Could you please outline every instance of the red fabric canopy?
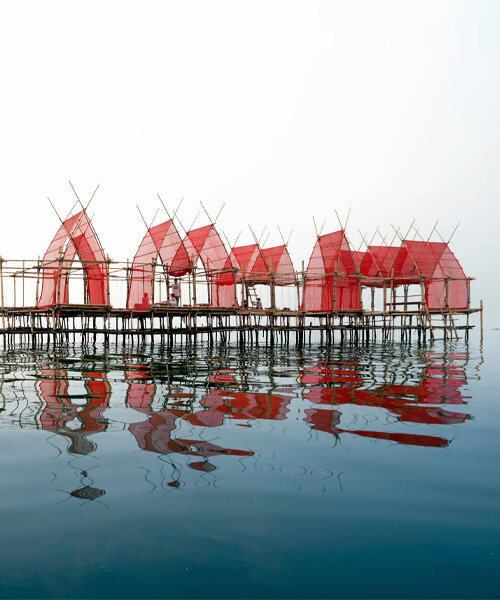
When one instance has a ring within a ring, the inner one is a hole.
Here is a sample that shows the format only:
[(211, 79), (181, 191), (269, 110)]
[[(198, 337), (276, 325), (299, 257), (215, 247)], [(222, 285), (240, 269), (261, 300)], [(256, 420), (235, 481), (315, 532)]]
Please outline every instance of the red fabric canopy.
[(131, 270), (131, 276), (127, 304), (127, 310), (148, 310), (151, 304), (152, 288), (153, 263), (160, 257), (166, 272), (175, 277), (185, 274), (190, 268), (189, 258), (175, 226), (171, 220), (165, 222), (148, 229), (135, 255)]
[(432, 242), (404, 240), (394, 260), (393, 269), (397, 284), (419, 284), (423, 276), (424, 280), (425, 296), (427, 308), (432, 310), (453, 309), (465, 309), (468, 304), (468, 292), (467, 279), (460, 264), (445, 242)]
[(234, 277), (232, 273), (229, 278), (224, 269), (229, 260), (229, 256), (225, 247), (218, 233), (213, 225), (208, 225), (188, 232), (184, 240), (184, 245), (192, 265), (195, 265), (198, 259), (201, 259), (205, 269), (209, 274), (211, 285), (211, 306), (232, 307), (235, 303)]
[[(360, 273), (363, 277), (362, 284), (367, 285), (383, 286), (383, 279), (391, 276), (391, 271), (393, 266), (394, 260), (400, 249), (399, 247), (387, 246), (376, 246), (370, 245), (367, 250), (360, 264)], [(364, 278), (368, 278), (372, 281), (368, 281)]]
[(43, 258), (42, 289), (36, 308), (46, 308), (55, 304), (68, 303), (67, 276), (75, 256), (77, 253), (83, 267), (87, 284), (88, 304), (103, 305), (107, 304), (107, 273), (104, 252), (92, 225), (85, 212), (81, 211), (63, 222), (49, 246)]
[[(356, 272), (356, 266), (343, 230), (332, 233), (319, 236), (313, 250), (307, 270), (304, 296), (303, 301), (303, 309), (307, 311), (330, 311), (334, 309), (355, 310), (361, 309), (360, 288)], [(335, 291), (335, 308), (333, 304), (334, 289)]]
[(225, 266), (228, 268), (235, 267), (238, 271), (247, 273), (251, 271), (256, 260), (259, 254), (259, 249), (257, 244), (252, 244), (244, 246), (233, 247)]
[(286, 245), (279, 246), (263, 249), (257, 255), (251, 270), (251, 279), (260, 283), (270, 284), (271, 275), (273, 276), (275, 285), (285, 286), (295, 283), (295, 271), (289, 254)]

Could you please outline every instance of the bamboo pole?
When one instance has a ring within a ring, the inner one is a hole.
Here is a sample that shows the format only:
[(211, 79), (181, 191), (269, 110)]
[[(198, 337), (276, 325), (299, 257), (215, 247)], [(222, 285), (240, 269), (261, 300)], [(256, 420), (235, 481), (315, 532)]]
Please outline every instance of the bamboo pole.
[(5, 306), (4, 301), (4, 291), (3, 270), (3, 265), (4, 261), (3, 257), (0, 256), (0, 294), (1, 298), (2, 318), (2, 327), (5, 331), (5, 314), (4, 310)]
[[(483, 342), (483, 301), (481, 298), (480, 303), (480, 337), (481, 345)], [(2, 304), (3, 306), (3, 301)]]
[(337, 269), (335, 266), (335, 269), (333, 279), (333, 289), (332, 306), (332, 310), (335, 311), (336, 310), (337, 290)]
[(151, 300), (151, 307), (154, 303), (155, 299), (155, 271), (156, 263), (153, 259), (151, 267), (152, 269), (152, 275), (151, 279), (152, 283)]
[[(192, 270), (192, 279), (193, 289), (192, 300), (193, 306), (196, 306), (197, 302), (196, 285), (196, 267), (194, 266)], [(191, 300), (190, 303), (191, 305)]]
[(272, 259), (273, 258), (269, 257), (269, 271), (270, 287), (270, 291), (271, 309), (276, 309), (275, 290), (274, 275), (273, 270)]
[(234, 266), (233, 268), (233, 282), (234, 288), (233, 286), (234, 294), (234, 305), (236, 309), (238, 307), (237, 290), (237, 278), (236, 276), (237, 270)]
[(302, 261), (302, 272), (301, 270), (302, 278), (302, 301), (299, 305), (299, 311), (302, 307), (302, 310), (305, 310), (305, 293), (306, 279), (305, 264), (303, 260)]
[(126, 301), (128, 305), (128, 303), (130, 291), (131, 277), (129, 264), (129, 260), (127, 257), (126, 268), (126, 284), (127, 296)]
[(40, 268), (41, 270), (40, 263), (40, 256), (38, 256), (37, 265), (37, 274), (36, 293), (36, 301), (35, 306), (37, 306), (39, 301), (39, 293), (40, 273)]
[(106, 293), (107, 305), (109, 306), (111, 305), (110, 298), (110, 259), (108, 254), (106, 257)]

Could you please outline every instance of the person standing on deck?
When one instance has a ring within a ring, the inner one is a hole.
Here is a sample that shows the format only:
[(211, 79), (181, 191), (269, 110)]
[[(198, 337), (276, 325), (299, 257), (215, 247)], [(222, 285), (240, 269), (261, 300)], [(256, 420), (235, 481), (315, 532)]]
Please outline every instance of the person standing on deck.
[(174, 282), (171, 288), (171, 292), (175, 298), (176, 302), (176, 305), (179, 306), (180, 304), (181, 288), (177, 278), (174, 278)]

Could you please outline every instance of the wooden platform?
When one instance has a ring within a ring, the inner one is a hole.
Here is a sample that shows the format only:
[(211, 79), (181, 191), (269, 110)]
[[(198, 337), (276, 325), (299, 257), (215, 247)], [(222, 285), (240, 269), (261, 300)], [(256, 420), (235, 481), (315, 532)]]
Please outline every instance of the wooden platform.
[(418, 339), (454, 338), (458, 340), (459, 334), (466, 336), (474, 326), (470, 322), (470, 315), (479, 311), (482, 318), (482, 308), (447, 311), (426, 311), (419, 305), (417, 310), (355, 311), (308, 312), (295, 310), (266, 309), (262, 310), (212, 307), (207, 305), (183, 306), (154, 305), (149, 311), (134, 311), (102, 305), (65, 304), (54, 306), (48, 309), (37, 309), (33, 307), (7, 307), (0, 310), (0, 335), (8, 339), (18, 337), (55, 336), (61, 343), (79, 335), (84, 338), (103, 336), (105, 341), (112, 337), (170, 338), (174, 340), (181, 336), (196, 339), (200, 338), (228, 340), (231, 335), (236, 335), (241, 342), (264, 339), (272, 343), (276, 341), (289, 342), (292, 333), (296, 343), (305, 343), (307, 333), (310, 339), (313, 332), (318, 333), (321, 340), (328, 343), (336, 340), (368, 340), (372, 338), (393, 339), (397, 334), (402, 340), (411, 339), (413, 333)]

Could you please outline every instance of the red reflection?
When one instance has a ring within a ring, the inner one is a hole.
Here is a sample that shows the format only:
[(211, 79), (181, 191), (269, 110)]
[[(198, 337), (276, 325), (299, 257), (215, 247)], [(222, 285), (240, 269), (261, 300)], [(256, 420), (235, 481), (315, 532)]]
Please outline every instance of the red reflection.
[[(135, 438), (139, 447), (143, 450), (164, 454), (176, 453), (204, 457), (219, 455), (227, 455), (248, 456), (254, 453), (246, 451), (224, 448), (208, 442), (200, 440), (172, 439), (171, 434), (175, 430), (177, 419), (181, 418), (188, 421), (193, 425), (206, 426), (214, 426), (221, 423), (223, 416), (203, 411), (193, 414), (189, 408), (169, 408), (154, 412), (151, 407), (156, 389), (153, 383), (130, 382), (128, 387), (126, 404), (135, 410), (148, 415), (148, 419), (142, 422), (129, 424), (129, 430)], [(171, 394), (176, 398), (184, 398), (191, 397), (191, 394), (179, 393)], [(138, 371), (134, 368), (134, 373)]]
[(335, 410), (319, 409), (305, 409), (306, 417), (304, 421), (310, 424), (312, 429), (333, 434), (337, 436), (343, 433), (376, 439), (383, 439), (406, 445), (410, 445), (432, 447), (448, 447), (449, 441), (441, 437), (415, 434), (397, 433), (392, 433), (376, 431), (360, 430), (348, 430), (337, 427), (340, 421), (341, 412)]
[[(68, 438), (70, 442), (69, 452), (84, 455), (92, 453), (96, 448), (96, 444), (85, 437), (90, 434), (105, 431), (107, 427), (107, 420), (103, 417), (103, 413), (108, 406), (111, 392), (109, 383), (104, 380), (104, 373), (98, 372), (84, 372), (86, 392), (84, 404), (78, 404), (71, 401), (77, 397), (68, 394), (67, 372), (63, 370), (41, 370), (38, 375), (42, 378), (38, 382), (40, 394), (45, 403), (44, 409), (40, 417), (40, 422), (43, 429)], [(69, 423), (76, 421), (79, 426), (78, 428), (69, 427)]]
[[(469, 418), (469, 414), (449, 411), (440, 407), (421, 406), (421, 404), (466, 404), (460, 388), (465, 384), (465, 373), (463, 367), (454, 365), (429, 364), (424, 371), (425, 376), (420, 384), (389, 384), (367, 390), (358, 389), (352, 382), (363, 382), (356, 369), (348, 370), (323, 363), (305, 367), (306, 372), (302, 376), (300, 382), (310, 384), (342, 384), (338, 377), (344, 377), (349, 373), (348, 384), (341, 387), (310, 386), (303, 398), (317, 404), (331, 405), (354, 404), (360, 406), (373, 406), (380, 407), (397, 416), (398, 421), (415, 423), (448, 425), (462, 423)], [(312, 424), (312, 428), (337, 434), (341, 432), (379, 439), (389, 439), (399, 443), (440, 447), (449, 444), (444, 438), (409, 434), (390, 433), (359, 430), (344, 430), (337, 428), (340, 412), (309, 409), (305, 421)], [(429, 355), (425, 357), (434, 359), (438, 357)]]
[[(288, 412), (289, 397), (275, 394), (237, 392), (226, 390), (212, 390), (210, 394), (205, 395), (200, 403), (209, 410), (203, 412), (225, 415), (228, 419), (252, 420), (256, 419), (271, 420), (281, 420), (285, 419)], [(199, 415), (204, 413), (195, 413)]]
[(211, 383), (235, 383), (235, 378), (233, 374), (234, 372), (233, 370), (221, 369), (222, 370), (215, 371), (209, 376), (208, 381)]
[(454, 424), (463, 422), (471, 415), (464, 413), (451, 412), (438, 407), (424, 407), (416, 405), (414, 401), (407, 401), (402, 399), (395, 394), (391, 396), (387, 395), (393, 386), (382, 387), (382, 393), (378, 390), (362, 390), (347, 388), (310, 388), (303, 398), (317, 404), (337, 405), (346, 404), (355, 404), (361, 406), (375, 406), (383, 408), (398, 416), (398, 421), (434, 424)]

